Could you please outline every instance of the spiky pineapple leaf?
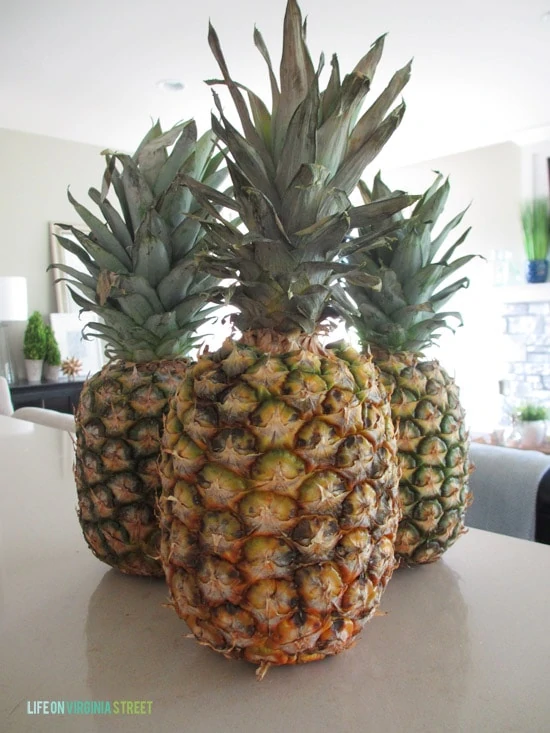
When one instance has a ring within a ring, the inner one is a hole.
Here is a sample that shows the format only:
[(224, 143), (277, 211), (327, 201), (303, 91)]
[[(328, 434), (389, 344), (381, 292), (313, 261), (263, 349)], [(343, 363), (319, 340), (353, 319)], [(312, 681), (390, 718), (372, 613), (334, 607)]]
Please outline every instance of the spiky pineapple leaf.
[(452, 230), (456, 228), (462, 221), (464, 216), (468, 210), (469, 206), (448, 222), (440, 232), (438, 236), (433, 239), (431, 246), (430, 257), (434, 258), (437, 254), (446, 239)]
[(118, 297), (113, 292), (111, 296), (114, 301), (118, 303), (121, 312), (130, 317), (138, 325), (143, 326), (150, 317), (155, 313), (148, 300), (141, 295), (136, 293), (125, 293)]
[(349, 196), (355, 187), (357, 182), (365, 169), (378, 154), (390, 138), (401, 122), (405, 111), (405, 105), (402, 101), (388, 116), (375, 132), (366, 139), (355, 145), (354, 150), (347, 155), (342, 166), (334, 178), (333, 183), (334, 187), (343, 189)]
[(323, 218), (312, 225), (295, 233), (292, 238), (299, 253), (300, 261), (326, 261), (328, 257), (335, 254), (339, 251), (341, 242), (349, 229), (349, 217), (346, 211), (332, 216)]
[(470, 281), (468, 277), (463, 277), (450, 285), (435, 292), (431, 298), (431, 302), (439, 309), (445, 305), (458, 291), (469, 287)]
[(400, 212), (418, 200), (418, 196), (411, 195), (400, 192), (395, 192), (385, 198), (373, 201), (353, 208), (350, 213), (350, 227), (353, 228), (365, 227), (372, 224), (373, 220), (382, 219), (383, 223), (387, 221), (388, 217)]
[(251, 90), (247, 89), (248, 100), (252, 114), (254, 124), (261, 138), (263, 143), (269, 151), (272, 147), (272, 119), (271, 114), (263, 100)]
[(78, 214), (90, 229), (97, 242), (106, 253), (112, 255), (119, 261), (122, 266), (131, 267), (131, 261), (127, 253), (120, 243), (114, 235), (103, 222), (96, 217), (85, 207), (76, 200), (68, 190), (67, 195), (70, 202), (73, 206)]
[(134, 232), (138, 230), (146, 214), (154, 205), (154, 197), (151, 188), (135, 162), (131, 156), (124, 154), (117, 154), (116, 156), (123, 166), (121, 178), (123, 188)]
[(272, 106), (273, 114), (275, 114), (279, 103), (280, 96), (280, 92), (276, 76), (275, 76), (272, 65), (269, 52), (260, 31), (255, 27), (253, 36), (255, 45), (264, 59), (268, 68), (270, 82), (272, 95)]
[(132, 237), (134, 233), (134, 228), (130, 208), (121, 176), (116, 167), (117, 157), (104, 150), (106, 161), (106, 169), (103, 178), (101, 193), (102, 199), (106, 199), (111, 184), (119, 203), (126, 226)]
[(307, 94), (297, 107), (289, 121), (276, 170), (275, 185), (279, 194), (284, 193), (298, 171), (302, 165), (315, 164), (317, 152), (317, 123), (320, 103), (317, 79), (315, 75), (314, 80), (310, 82)]
[(411, 61), (405, 66), (396, 72), (382, 93), (368, 110), (363, 115), (357, 123), (355, 127), (349, 143), (348, 154), (353, 154), (363, 143), (363, 141), (368, 140), (382, 123), (391, 106), (404, 88), (410, 79), (411, 69)]
[(99, 191), (94, 188), (90, 188), (88, 194), (92, 201), (97, 205), (104, 217), (108, 225), (116, 238), (122, 245), (125, 249), (129, 257), (131, 257), (131, 251), (133, 246), (133, 242), (131, 234), (122, 218), (118, 212), (111, 204), (108, 200), (104, 199)]
[(318, 132), (318, 157), (317, 162), (326, 166), (331, 172), (332, 176), (336, 175), (347, 150), (354, 119), (370, 87), (370, 82), (368, 78), (355, 72), (346, 76), (340, 90), (338, 107), (333, 114), (324, 120)]
[(136, 235), (136, 242), (134, 271), (138, 276), (142, 276), (155, 287), (168, 275), (171, 269), (170, 257), (164, 242), (160, 237), (154, 235), (146, 226), (141, 226)]
[[(237, 110), (246, 139), (256, 150), (263, 151), (264, 149), (261, 143), (261, 139), (256, 130), (251, 119), (244, 97), (239, 88), (231, 78), (221, 47), (217, 34), (211, 23), (209, 23), (208, 40), (211, 49), (221, 71), (226, 85), (229, 91)], [(261, 152), (264, 165), (269, 165), (269, 158)]]
[(233, 183), (234, 190), (238, 196), (241, 204), (240, 213), (243, 221), (247, 226), (250, 232), (257, 236), (257, 233), (262, 233), (266, 239), (274, 239), (278, 238), (285, 242), (289, 241), (283, 225), (279, 219), (272, 203), (260, 190), (250, 186), (238, 167), (228, 161), (228, 167)]
[(195, 120), (190, 120), (177, 127), (177, 139), (174, 140), (175, 144), (169, 155), (164, 159), (163, 163), (152, 180), (148, 181), (154, 195), (159, 196), (164, 193), (173, 182), (182, 166), (192, 153), (195, 146), (196, 136), (197, 133)]
[[(227, 120), (221, 111), (220, 115), (223, 125), (212, 115), (212, 129), (216, 134), (229, 148), (238, 164), (253, 186), (265, 192), (270, 199), (275, 205), (279, 198), (277, 191), (272, 182), (273, 178), (268, 171), (257, 148), (250, 144)], [(220, 111), (219, 98), (213, 93)]]
[(330, 173), (327, 168), (316, 164), (303, 164), (288, 187), (284, 195), (281, 208), (283, 218), (282, 223), (286, 231), (291, 234), (314, 224), (317, 215), (325, 194), (326, 186)]
[[(75, 227), (71, 226), (68, 228), (82, 247), (90, 256), (93, 262), (101, 269), (106, 269), (118, 273), (128, 273), (131, 266), (128, 266), (117, 257)], [(125, 257), (127, 258), (126, 252)]]
[(339, 66), (337, 55), (333, 54), (331, 60), (331, 72), (328, 83), (325, 89), (321, 94), (321, 113), (323, 122), (332, 116), (335, 120), (338, 113), (341, 93), (341, 86)]
[[(82, 271), (61, 263), (56, 263), (58, 264), (48, 266), (47, 270), (54, 268), (59, 271), (68, 275), (70, 275), (73, 280), (68, 280), (68, 282), (76, 282), (86, 287), (92, 291), (95, 291), (96, 280)], [(60, 282), (68, 279), (64, 278), (56, 278), (55, 283)]]
[(307, 96), (309, 87), (315, 76), (315, 70), (306, 44), (301, 12), (296, 0), (288, 0), (286, 8), (283, 26), (283, 47), (280, 68), (280, 95), (274, 117), (274, 158), (278, 159), (286, 138), (288, 126), (293, 115), (300, 104)]
[(64, 282), (67, 289), (70, 293), (74, 292), (74, 288), (77, 288), (78, 292), (83, 296), (93, 302), (95, 298), (95, 289), (89, 287), (79, 281), (66, 278), (57, 278), (54, 282), (59, 283)]
[(163, 134), (159, 120), (155, 125), (150, 129), (134, 154), (133, 157), (151, 188), (153, 187), (159, 173), (166, 161), (167, 157), (166, 147), (174, 143), (181, 129), (174, 128)]
[(465, 230), (465, 231), (453, 245), (444, 253), (439, 261), (443, 264), (450, 265), (450, 259), (454, 254), (457, 249), (465, 240), (471, 230), (471, 226)]
[(154, 312), (162, 312), (164, 307), (157, 293), (157, 291), (146, 278), (137, 274), (118, 277), (118, 286), (123, 293), (128, 294), (138, 294), (147, 300)]
[[(74, 255), (79, 259), (91, 275), (92, 274), (99, 272), (99, 268), (84, 248), (73, 240), (56, 234), (56, 238), (62, 248)], [(57, 263), (51, 265), (47, 268), (48, 270), (55, 267), (59, 267)], [(56, 226), (60, 227), (65, 225), (56, 224)]]

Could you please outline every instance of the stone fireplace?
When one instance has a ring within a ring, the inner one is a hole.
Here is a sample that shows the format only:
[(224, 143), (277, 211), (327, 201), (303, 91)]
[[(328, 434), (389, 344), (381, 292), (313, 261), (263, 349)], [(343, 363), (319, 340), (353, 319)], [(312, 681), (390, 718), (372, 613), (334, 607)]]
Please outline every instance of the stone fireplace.
[(550, 283), (542, 283), (500, 288), (499, 298), (501, 305), (502, 320), (503, 352), (507, 371), (502, 375), (505, 393), (515, 399), (543, 404), (550, 407)]

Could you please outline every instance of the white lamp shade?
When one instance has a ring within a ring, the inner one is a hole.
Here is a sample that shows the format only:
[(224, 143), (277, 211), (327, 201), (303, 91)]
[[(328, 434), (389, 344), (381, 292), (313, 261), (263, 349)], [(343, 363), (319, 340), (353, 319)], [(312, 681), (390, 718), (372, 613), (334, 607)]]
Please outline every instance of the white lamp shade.
[(0, 276), (0, 322), (13, 321), (24, 321), (28, 318), (27, 287), (26, 278), (18, 276)]

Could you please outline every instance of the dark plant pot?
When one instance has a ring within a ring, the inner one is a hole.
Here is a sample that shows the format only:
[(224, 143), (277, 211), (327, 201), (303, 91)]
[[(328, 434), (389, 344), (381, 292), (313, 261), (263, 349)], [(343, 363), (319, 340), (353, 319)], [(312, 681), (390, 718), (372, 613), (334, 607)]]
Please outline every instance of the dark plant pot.
[(528, 260), (526, 268), (526, 279), (527, 283), (541, 283), (546, 282), (548, 271), (548, 260)]

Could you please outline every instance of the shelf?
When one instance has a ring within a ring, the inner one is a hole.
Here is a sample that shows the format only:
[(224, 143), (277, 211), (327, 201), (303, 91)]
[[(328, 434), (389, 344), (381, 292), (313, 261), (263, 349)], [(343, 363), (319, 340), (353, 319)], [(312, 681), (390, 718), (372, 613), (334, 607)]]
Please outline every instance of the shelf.
[(550, 281), (545, 283), (527, 284), (495, 287), (494, 292), (499, 301), (505, 304), (511, 303), (550, 302)]
[(61, 380), (57, 382), (30, 383), (23, 381), (10, 385), (10, 391), (14, 409), (29, 406), (36, 406), (49, 409), (53, 409), (70, 414), (74, 414), (84, 382), (84, 380)]

